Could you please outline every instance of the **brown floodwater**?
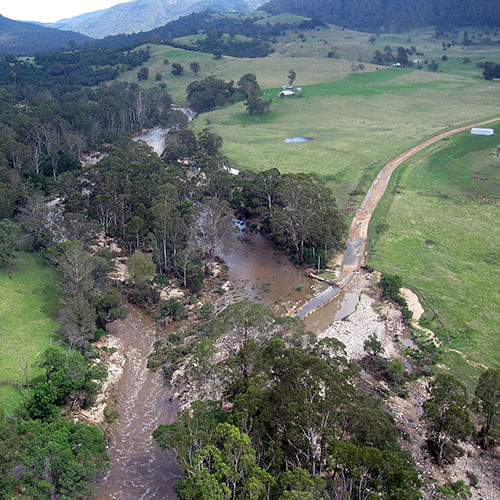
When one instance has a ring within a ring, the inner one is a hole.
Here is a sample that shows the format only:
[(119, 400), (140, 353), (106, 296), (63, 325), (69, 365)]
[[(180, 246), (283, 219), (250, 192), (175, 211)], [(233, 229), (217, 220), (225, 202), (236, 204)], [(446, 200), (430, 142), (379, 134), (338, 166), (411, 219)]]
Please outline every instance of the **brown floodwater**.
[(161, 372), (154, 373), (147, 368), (147, 357), (152, 350), (155, 337), (155, 330), (151, 319), (138, 308), (131, 307), (128, 317), (124, 320), (118, 320), (109, 325), (110, 334), (118, 336), (128, 356), (124, 371), (117, 388), (117, 401), (116, 408), (120, 417), (110, 425), (110, 443), (108, 451), (110, 462), (108, 474), (100, 482), (96, 499), (101, 500), (116, 499), (125, 500), (148, 499), (176, 499), (172, 486), (176, 480), (181, 478), (181, 472), (172, 454), (161, 450), (152, 437), (152, 433), (159, 424), (174, 422), (177, 411), (177, 404), (171, 400)]
[(276, 313), (285, 314), (292, 306), (305, 301), (313, 294), (310, 278), (306, 276), (304, 268), (296, 267), (289, 259), (286, 254), (274, 250), (269, 243), (260, 233), (243, 231), (235, 233), (229, 250), (225, 250), (221, 255), (228, 268), (229, 279), (234, 286), (232, 293), (236, 299), (246, 299), (258, 301), (272, 308)]
[(315, 311), (304, 318), (307, 329), (317, 333), (325, 331), (333, 322), (342, 320), (354, 312), (358, 304), (360, 296), (358, 292), (350, 292), (345, 290), (340, 292), (336, 298)]
[[(120, 416), (110, 427), (110, 443), (108, 451), (110, 462), (109, 472), (99, 484), (96, 500), (118, 499), (122, 500), (149, 499), (174, 500), (173, 483), (183, 477), (173, 454), (160, 449), (152, 437), (152, 432), (161, 424), (175, 421), (178, 406), (171, 398), (160, 371), (153, 374), (147, 367), (147, 359), (155, 340), (155, 329), (151, 318), (137, 308), (131, 307), (127, 319), (113, 322), (108, 328), (109, 332), (119, 338), (127, 354), (127, 361), (117, 389), (117, 401), (116, 408)], [(234, 300), (245, 298), (261, 302), (270, 307), (277, 313), (283, 314), (308, 301), (314, 294), (311, 279), (306, 276), (304, 269), (294, 266), (285, 254), (274, 250), (266, 239), (258, 233), (242, 231), (235, 233), (231, 247), (221, 255), (227, 265), (229, 278), (234, 287), (230, 292)], [(318, 332), (328, 327), (333, 321), (341, 319), (353, 311), (359, 299), (358, 294), (342, 291), (336, 299), (310, 314), (305, 320), (309, 329)]]

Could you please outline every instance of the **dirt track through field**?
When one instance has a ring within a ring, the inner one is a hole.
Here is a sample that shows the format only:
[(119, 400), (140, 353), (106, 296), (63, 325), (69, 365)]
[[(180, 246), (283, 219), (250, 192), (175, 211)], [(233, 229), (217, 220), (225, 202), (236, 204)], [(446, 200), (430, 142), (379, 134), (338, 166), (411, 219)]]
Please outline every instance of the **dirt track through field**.
[[(386, 190), (392, 174), (398, 166), (419, 152), (442, 139), (467, 130), (471, 128), (488, 124), (499, 120), (500, 117), (465, 126), (442, 133), (419, 144), (408, 150), (386, 164), (380, 172), (370, 187), (351, 224), (347, 240), (348, 243), (353, 240), (362, 240), (361, 256), (364, 251), (366, 245), (369, 223), (376, 208)], [(345, 263), (345, 256), (342, 270), (341, 279), (346, 277), (351, 272), (359, 267), (361, 261)]]
[(474, 127), (485, 125), (500, 120), (500, 116), (492, 119), (464, 126), (445, 132), (426, 140), (401, 154), (386, 164), (379, 173), (371, 185), (353, 219), (348, 233), (341, 271), (337, 287), (330, 289), (338, 291), (334, 293), (322, 292), (326, 300), (320, 301), (317, 296), (300, 308), (296, 315), (306, 316), (333, 300), (352, 283), (354, 274), (358, 271), (362, 262), (368, 236), (368, 229), (371, 218), (378, 204), (382, 198), (387, 188), (392, 174), (398, 166), (419, 152), (442, 139), (462, 132)]

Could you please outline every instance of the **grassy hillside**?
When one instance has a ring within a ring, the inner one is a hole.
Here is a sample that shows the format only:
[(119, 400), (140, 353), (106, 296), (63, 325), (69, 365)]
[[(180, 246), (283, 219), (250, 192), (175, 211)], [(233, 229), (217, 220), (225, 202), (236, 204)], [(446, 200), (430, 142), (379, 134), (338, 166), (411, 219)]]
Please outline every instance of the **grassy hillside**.
[[(371, 225), (369, 243), (372, 266), (385, 272), (397, 273), (404, 277), (405, 284), (414, 290), (420, 290), (438, 314), (445, 327), (441, 335), (448, 347), (465, 353), (470, 360), (490, 366), (500, 366), (500, 276), (498, 264), (500, 257), (500, 233), (496, 230), (500, 214), (500, 158), (496, 155), (500, 144), (499, 136), (486, 137), (472, 136), (468, 132), (435, 145), (400, 167), (391, 182), (390, 190), (377, 210)], [(443, 361), (472, 385), (481, 370), (464, 360), (459, 354), (449, 351)], [(493, 125), (498, 134), (500, 127), (499, 122)]]
[(30, 378), (37, 376), (40, 372), (36, 367), (36, 360), (38, 356), (49, 344), (58, 324), (52, 319), (58, 310), (58, 303), (54, 272), (35, 256), (30, 253), (15, 260), (13, 273), (10, 277), (6, 272), (0, 273), (0, 336), (2, 347), (0, 354), (0, 402), (6, 405), (8, 410), (20, 402), (21, 397), (16, 389), (6, 382), (10, 381), (20, 384), (24, 383), (23, 359), (30, 363)]
[[(313, 85), (303, 85), (303, 98), (275, 99), (269, 114), (261, 117), (249, 117), (241, 104), (201, 115), (195, 124), (197, 130), (207, 126), (224, 138), (223, 152), (239, 165), (259, 170), (276, 167), (285, 172), (313, 171), (323, 177), (334, 189), (341, 208), (356, 208), (371, 182), (385, 162), (425, 138), (459, 124), (500, 113), (500, 85), (451, 75), (413, 70), (387, 69), (382, 71), (349, 75), (342, 80)], [(286, 137), (302, 136), (314, 138), (312, 142), (291, 144), (283, 142)], [(302, 85), (302, 74), (297, 72), (297, 83)]]
[[(159, 85), (154, 76), (159, 72), (162, 76), (162, 82), (167, 84), (167, 90), (178, 104), (186, 104), (186, 87), (193, 81), (212, 76), (226, 80), (238, 81), (241, 76), (249, 72), (255, 73), (261, 86), (265, 88), (277, 87), (287, 83), (287, 75), (290, 68), (296, 68), (300, 84), (312, 84), (340, 79), (349, 73), (351, 65), (350, 61), (340, 60), (330, 60), (325, 58), (307, 57), (294, 59), (277, 54), (273, 54), (265, 58), (253, 59), (225, 56), (218, 61), (212, 54), (191, 51), (160, 45), (151, 46), (152, 55), (147, 64), (149, 71), (149, 80), (140, 84), (149, 88)], [(122, 81), (136, 81), (137, 69), (123, 73), (118, 79)], [(172, 63), (180, 63), (184, 68), (184, 73), (178, 77), (171, 74)], [(198, 75), (194, 75), (188, 65), (194, 61), (200, 63), (200, 71)], [(169, 64), (164, 64), (165, 58)]]

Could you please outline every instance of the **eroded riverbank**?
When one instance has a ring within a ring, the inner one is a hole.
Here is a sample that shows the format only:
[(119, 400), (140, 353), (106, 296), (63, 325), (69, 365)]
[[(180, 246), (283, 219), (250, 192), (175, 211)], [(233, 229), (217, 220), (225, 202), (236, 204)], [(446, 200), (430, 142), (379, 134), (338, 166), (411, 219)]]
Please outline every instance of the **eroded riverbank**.
[(177, 409), (176, 402), (172, 401), (161, 372), (153, 372), (147, 368), (147, 359), (152, 349), (155, 338), (155, 330), (151, 319), (138, 308), (130, 307), (130, 312), (125, 320), (117, 320), (109, 325), (110, 336), (119, 340), (125, 361), (122, 374), (116, 386), (116, 409), (119, 415), (118, 419), (109, 426), (110, 442), (108, 452), (110, 459), (109, 472), (101, 482), (96, 496), (98, 500), (118, 499), (123, 500), (150, 499), (175, 499), (172, 484), (182, 476), (173, 456), (160, 449), (153, 439), (152, 434), (159, 424), (169, 423), (175, 420)]

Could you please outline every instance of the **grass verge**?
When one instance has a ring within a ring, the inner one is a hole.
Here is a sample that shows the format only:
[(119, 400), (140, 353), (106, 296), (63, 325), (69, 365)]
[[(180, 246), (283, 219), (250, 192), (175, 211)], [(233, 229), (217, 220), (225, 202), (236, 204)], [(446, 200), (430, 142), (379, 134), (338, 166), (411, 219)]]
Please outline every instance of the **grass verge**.
[[(468, 363), (461, 355), (449, 350), (445, 353), (444, 363), (473, 387), (481, 370), (479, 363), (493, 367), (500, 367), (500, 267), (500, 233), (496, 230), (500, 214), (500, 158), (496, 155), (500, 142), (497, 136), (488, 137), (474, 136), (467, 132), (434, 145), (401, 166), (394, 174), (387, 193), (375, 213), (370, 226), (369, 242), (370, 264), (383, 272), (400, 274), (408, 287), (420, 292), (438, 313), (447, 331), (441, 334), (448, 348), (462, 352), (473, 363)], [(499, 122), (491, 126), (499, 130)]]
[(58, 309), (57, 294), (54, 271), (45, 265), (37, 256), (30, 254), (24, 254), (15, 260), (11, 274), (4, 271), (0, 273), (0, 339), (2, 347), (0, 351), (0, 401), (9, 411), (20, 403), (21, 397), (19, 392), (11, 383), (24, 384), (23, 359), (29, 362), (30, 368), (30, 378), (36, 377), (42, 372), (36, 368), (36, 360), (39, 354), (49, 345), (54, 332), (58, 325), (53, 319)]

